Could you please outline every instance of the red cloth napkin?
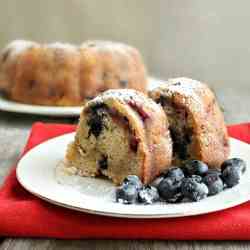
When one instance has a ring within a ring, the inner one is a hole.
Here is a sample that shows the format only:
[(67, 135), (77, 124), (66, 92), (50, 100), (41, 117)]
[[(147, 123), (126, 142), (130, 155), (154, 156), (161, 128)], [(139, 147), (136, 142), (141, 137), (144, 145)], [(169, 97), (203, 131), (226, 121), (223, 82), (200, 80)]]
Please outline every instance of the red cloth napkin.
[[(163, 219), (123, 219), (92, 215), (74, 211), (53, 205), (37, 198), (26, 191), (21, 187), (16, 178), (15, 171), (14, 167), (5, 181), (0, 191), (0, 236), (37, 237), (48, 237), (73, 239), (88, 238), (131, 239), (167, 239), (190, 240), (209, 239), (218, 240), (233, 239), (250, 240), (250, 202), (248, 202), (236, 207), (222, 211), (204, 215), (179, 218)], [(24, 154), (33, 147), (40, 143), (45, 141), (50, 138), (74, 131), (75, 126), (37, 123), (33, 125), (29, 139), (24, 151)], [(250, 124), (242, 124), (240, 125), (229, 126), (229, 132), (231, 136), (246, 142), (250, 143)]]

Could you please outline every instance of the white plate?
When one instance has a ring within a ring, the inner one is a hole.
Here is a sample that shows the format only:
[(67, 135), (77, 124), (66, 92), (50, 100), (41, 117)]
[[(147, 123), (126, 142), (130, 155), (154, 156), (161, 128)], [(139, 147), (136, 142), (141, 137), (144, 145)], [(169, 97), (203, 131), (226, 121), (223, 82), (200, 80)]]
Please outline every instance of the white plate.
[[(79, 116), (82, 108), (81, 106), (72, 107), (68, 107), (48, 106), (36, 105), (24, 104), (8, 100), (1, 95), (0, 96), (0, 110), (5, 111), (19, 113), (23, 113), (40, 115), (66, 117), (72, 117)], [(150, 89), (155, 86), (156, 86), (164, 81), (150, 77), (148, 80), (149, 84), (148, 85), (148, 89)]]
[(193, 202), (178, 204), (157, 203), (152, 205), (125, 205), (114, 202), (114, 192), (115, 188), (111, 182), (106, 179), (72, 176), (68, 177), (61, 172), (58, 164), (64, 157), (67, 144), (73, 140), (74, 133), (70, 133), (50, 140), (37, 146), (26, 154), (19, 162), (17, 168), (17, 178), (24, 188), (35, 195), (47, 201), (67, 208), (89, 213), (110, 216), (132, 218), (151, 218), (174, 217), (187, 216), (208, 213), (232, 207), (250, 200), (250, 147), (249, 145), (234, 139), (230, 139), (232, 151), (231, 157), (239, 157), (245, 159), (248, 165), (247, 171), (243, 176), (240, 184), (230, 189), (228, 189), (215, 196), (209, 197), (199, 202)]

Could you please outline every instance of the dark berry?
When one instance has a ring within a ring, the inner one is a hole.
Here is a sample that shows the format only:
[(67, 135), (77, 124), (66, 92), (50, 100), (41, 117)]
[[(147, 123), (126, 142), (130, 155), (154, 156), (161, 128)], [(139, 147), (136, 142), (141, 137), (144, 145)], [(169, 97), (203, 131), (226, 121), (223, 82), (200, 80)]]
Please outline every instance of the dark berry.
[(141, 117), (142, 121), (144, 121), (149, 118), (149, 114), (145, 111), (143, 106), (138, 105), (135, 101), (132, 100), (128, 102), (128, 105), (137, 112), (140, 117)]
[(122, 184), (123, 185), (131, 185), (135, 186), (137, 190), (141, 189), (143, 186), (141, 181), (139, 177), (135, 175), (128, 175), (124, 180)]
[(179, 182), (180, 181), (185, 177), (183, 172), (181, 168), (176, 167), (172, 167), (174, 168), (169, 169), (166, 174), (165, 176), (170, 178), (174, 180), (175, 182)]
[(171, 137), (173, 141), (173, 152), (175, 152), (176, 156), (177, 154), (179, 158), (183, 160), (187, 158), (188, 156), (188, 142), (182, 137), (180, 137), (180, 134), (172, 127), (170, 127), (170, 131)]
[(220, 170), (216, 169), (209, 169), (207, 173), (205, 174), (208, 175), (213, 174), (217, 175), (221, 177), (222, 174)]
[(160, 175), (162, 176), (157, 177), (151, 184), (151, 186), (153, 186), (157, 188), (160, 183), (164, 178), (164, 176)]
[(236, 168), (239, 168), (242, 173), (244, 173), (246, 170), (246, 162), (243, 160), (239, 158), (231, 158), (233, 159), (229, 159), (223, 162), (223, 164), (221, 166), (221, 171), (223, 172), (228, 166), (232, 166)]
[(108, 157), (106, 155), (102, 155), (101, 159), (98, 161), (98, 166), (99, 164), (100, 169), (105, 170), (108, 168)]
[(241, 169), (237, 167), (232, 166), (228, 166), (223, 170), (222, 174), (222, 178), (227, 187), (232, 187), (238, 184), (242, 175)]
[(129, 145), (131, 150), (136, 153), (138, 149), (139, 139), (134, 135), (130, 134), (129, 139)]
[(91, 47), (95, 47), (97, 45), (94, 43), (90, 43), (86, 46)]
[(2, 62), (5, 62), (8, 58), (11, 52), (11, 49), (7, 49), (4, 53), (3, 51), (2, 58)]
[(120, 83), (121, 87), (126, 88), (128, 84), (128, 80), (122, 79), (121, 78)]
[(89, 120), (88, 119), (87, 124), (89, 127), (88, 138), (92, 134), (97, 138), (101, 133), (104, 127), (103, 116), (104, 118), (104, 112), (101, 110), (97, 110), (92, 113), (91, 114)]
[(137, 186), (131, 185), (124, 185), (122, 186), (117, 188), (116, 191), (116, 202), (124, 204), (132, 204), (136, 203), (138, 196), (138, 191), (136, 187)]
[(208, 189), (207, 186), (203, 183), (199, 183), (192, 178), (185, 178), (182, 183), (181, 187), (181, 191), (184, 197), (190, 199), (188, 200), (197, 201), (204, 199), (207, 195), (208, 193)]
[(225, 160), (221, 166), (222, 176), (223, 181), (224, 181), (227, 187), (232, 187), (238, 184), (242, 175), (246, 170), (246, 162), (243, 160), (239, 158), (233, 158), (231, 159)]
[(214, 195), (221, 192), (222, 191), (224, 186), (223, 183), (223, 182), (219, 175), (215, 173), (216, 174), (209, 173), (211, 174), (207, 174), (203, 179), (203, 181), (207, 186), (209, 191), (209, 195)]
[(197, 182), (200, 183), (202, 182), (202, 177), (198, 175), (193, 175), (189, 178), (191, 178)]
[(204, 176), (208, 171), (208, 166), (204, 162), (197, 160), (189, 160), (185, 162), (183, 166), (184, 171), (188, 176), (195, 175)]
[(160, 195), (160, 197), (169, 202), (173, 202), (179, 198), (181, 191), (181, 182), (175, 182), (175, 180), (171, 178), (167, 177), (168, 178), (164, 178), (159, 184), (157, 188)]
[(182, 201), (183, 200), (183, 196), (181, 192), (177, 192), (179, 193), (176, 193), (173, 197), (168, 199), (167, 202), (170, 203), (178, 203)]
[(36, 85), (36, 81), (34, 80), (30, 80), (28, 83), (29, 88), (31, 89)]
[(139, 191), (138, 196), (138, 200), (140, 203), (147, 204), (152, 204), (154, 202), (159, 200), (159, 195), (158, 191), (155, 187), (148, 185), (144, 187)]

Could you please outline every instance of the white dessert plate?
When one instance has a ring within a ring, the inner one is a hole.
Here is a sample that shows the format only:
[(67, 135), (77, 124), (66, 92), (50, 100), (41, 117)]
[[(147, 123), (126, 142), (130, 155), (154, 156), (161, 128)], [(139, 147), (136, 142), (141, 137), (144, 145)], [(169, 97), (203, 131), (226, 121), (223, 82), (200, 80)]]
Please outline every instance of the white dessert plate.
[[(75, 117), (79, 116), (82, 108), (81, 106), (72, 107), (68, 107), (48, 106), (36, 105), (24, 104), (8, 100), (2, 95), (0, 93), (0, 110), (5, 111), (17, 113), (24, 113), (28, 114), (41, 115), (63, 117)], [(148, 81), (148, 89), (150, 89), (162, 83), (164, 81), (149, 76)]]
[(248, 167), (239, 184), (231, 189), (227, 189), (219, 194), (204, 199), (199, 202), (190, 202), (178, 204), (157, 203), (150, 205), (127, 205), (116, 203), (114, 197), (115, 187), (110, 180), (99, 178), (80, 177), (66, 174), (62, 167), (62, 162), (68, 142), (73, 141), (74, 133), (70, 133), (47, 141), (37, 146), (26, 154), (19, 162), (17, 168), (17, 178), (23, 187), (34, 195), (54, 204), (71, 209), (94, 214), (109, 216), (131, 218), (155, 218), (178, 217), (202, 214), (213, 212), (229, 208), (240, 204), (246, 202), (250, 199), (250, 146), (240, 141), (234, 139), (230, 139), (232, 151), (231, 157), (239, 157), (246, 160)]

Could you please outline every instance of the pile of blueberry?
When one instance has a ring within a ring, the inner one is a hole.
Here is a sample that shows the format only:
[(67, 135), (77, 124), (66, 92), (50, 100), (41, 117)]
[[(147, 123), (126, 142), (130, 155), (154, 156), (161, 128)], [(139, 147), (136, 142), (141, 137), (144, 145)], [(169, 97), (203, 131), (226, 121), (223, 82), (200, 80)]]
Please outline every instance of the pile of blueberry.
[(204, 199), (205, 197), (214, 195), (219, 193), (226, 188), (230, 188), (238, 184), (242, 175), (246, 170), (246, 165), (245, 161), (239, 158), (233, 158), (225, 161), (221, 166), (221, 170), (211, 169), (203, 162), (196, 160), (190, 160), (186, 162), (180, 167), (172, 167), (167, 172), (163, 173), (150, 185), (146, 185), (144, 186), (138, 177), (134, 175), (130, 175), (125, 178), (121, 186), (116, 189), (116, 201), (125, 204), (133, 204), (138, 203), (147, 204), (151, 204), (157, 201), (165, 201), (169, 203), (179, 203), (183, 201), (198, 201)]

